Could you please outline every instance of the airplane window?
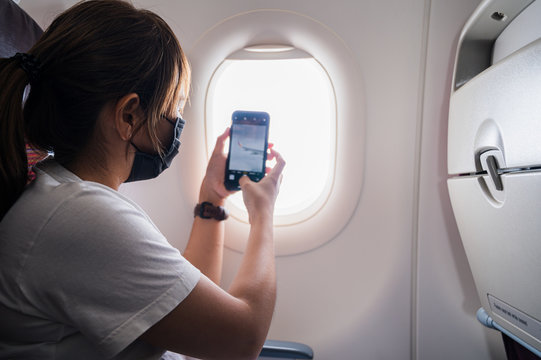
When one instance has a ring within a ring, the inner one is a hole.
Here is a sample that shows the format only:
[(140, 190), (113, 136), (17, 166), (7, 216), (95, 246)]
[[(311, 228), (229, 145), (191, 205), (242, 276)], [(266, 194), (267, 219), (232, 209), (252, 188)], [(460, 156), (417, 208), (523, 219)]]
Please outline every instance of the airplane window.
[[(186, 116), (193, 119), (202, 118), (203, 122), (194, 123), (186, 130), (195, 136), (206, 138), (206, 142), (186, 141), (184, 145), (194, 152), (194, 156), (181, 158), (182, 164), (204, 174), (206, 164), (204, 151), (209, 158), (216, 138), (231, 122), (232, 113), (237, 110), (265, 111), (270, 114), (270, 140), (284, 156), (287, 163), (274, 217), (275, 231), (275, 248), (277, 256), (299, 254), (319, 247), (335, 238), (349, 222), (357, 209), (364, 182), (364, 165), (366, 114), (364, 89), (361, 69), (353, 52), (340, 37), (326, 26), (308, 16), (290, 11), (264, 9), (238, 14), (218, 23), (204, 33), (189, 51), (189, 57), (192, 63), (192, 94)], [(235, 251), (244, 252), (249, 228), (247, 214), (239, 194), (229, 199), (227, 204), (232, 220), (225, 223), (226, 231), (225, 246)], [(191, 181), (184, 184), (187, 196), (194, 198), (200, 182)]]
[[(314, 58), (303, 52), (301, 56), (286, 55), (294, 47), (256, 47), (244, 49), (252, 53), (246, 58), (233, 57), (224, 60), (214, 73), (209, 84), (206, 101), (206, 124), (207, 146), (209, 157), (213, 147), (215, 139), (231, 122), (231, 115), (236, 110), (267, 111), (270, 115), (270, 126), (269, 139), (283, 155), (287, 163), (284, 173), (284, 179), (275, 208), (275, 223), (284, 225), (301, 222), (316, 213), (324, 204), (331, 190), (334, 176), (336, 137), (336, 107), (333, 86), (326, 71)], [(229, 206), (233, 216), (245, 221), (247, 217), (241, 194), (239, 193), (231, 197)], [(262, 53), (264, 56), (260, 60), (255, 53)], [(286, 56), (280, 58), (279, 52), (283, 52)]]

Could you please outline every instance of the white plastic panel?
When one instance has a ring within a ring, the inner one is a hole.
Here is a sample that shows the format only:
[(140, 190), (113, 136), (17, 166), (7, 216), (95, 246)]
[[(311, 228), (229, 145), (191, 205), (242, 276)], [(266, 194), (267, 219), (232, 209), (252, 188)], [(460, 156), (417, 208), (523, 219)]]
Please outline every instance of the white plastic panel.
[[(478, 71), (458, 84), (457, 74), (461, 74), (460, 61), (464, 45), (459, 44), (455, 74), (455, 91), (451, 94), (448, 133), (448, 173), (455, 178), (448, 180), (448, 187), (454, 214), (475, 282), (481, 304), (500, 325), (539, 350), (541, 343), (538, 331), (519, 322), (516, 318), (529, 319), (536, 323), (541, 317), (541, 309), (538, 305), (541, 289), (539, 283), (541, 246), (538, 240), (541, 227), (537, 221), (541, 212), (536, 200), (541, 193), (541, 146), (537, 138), (541, 130), (539, 99), (541, 92), (541, 41), (529, 32), (526, 37), (517, 33), (515, 23), (528, 23), (531, 1), (509, 2), (494, 0), (484, 0), (464, 28), (461, 40), (470, 37), (472, 28), (479, 37), (478, 42), (491, 51), (498, 35), (501, 41), (496, 43), (492, 67), (489, 62), (480, 67), (474, 64)], [(506, 303), (515, 315), (503, 316), (502, 305)], [(493, 22), (494, 18), (502, 18), (498, 25)], [(505, 18), (508, 10), (511, 17)]]
[[(539, 239), (541, 232), (541, 207), (538, 202), (541, 197), (541, 172), (536, 172), (502, 175), (503, 184), (506, 191), (506, 199), (502, 206), (497, 207), (487, 198), (486, 193), (478, 177), (469, 177), (455, 178), (448, 180), (449, 191), (454, 212), (482, 305), (487, 311), (492, 308), (487, 298), (489, 294), (508, 304), (538, 321), (541, 319), (541, 308), (538, 303), (541, 298), (540, 266), (541, 246)], [(496, 313), (492, 313), (495, 320), (502, 326), (523, 339), (536, 348), (541, 350), (541, 339), (536, 339)]]
[[(541, 142), (538, 137), (541, 132), (541, 108), (540, 104), (541, 83), (541, 40), (538, 40), (489, 68), (454, 92), (451, 97), (449, 121), (448, 164), (449, 174), (471, 173), (481, 170), (476, 162), (481, 151), (497, 148), (502, 151), (507, 168), (541, 165)], [(487, 127), (487, 122), (494, 124)]]

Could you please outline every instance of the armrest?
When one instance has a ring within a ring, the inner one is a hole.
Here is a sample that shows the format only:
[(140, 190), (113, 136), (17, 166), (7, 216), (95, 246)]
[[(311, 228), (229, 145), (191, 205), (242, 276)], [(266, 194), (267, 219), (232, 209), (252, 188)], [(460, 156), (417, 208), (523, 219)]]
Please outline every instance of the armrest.
[(267, 340), (264, 345), (259, 357), (281, 358), (284, 359), (313, 359), (313, 350), (309, 346), (299, 343), (284, 341)]

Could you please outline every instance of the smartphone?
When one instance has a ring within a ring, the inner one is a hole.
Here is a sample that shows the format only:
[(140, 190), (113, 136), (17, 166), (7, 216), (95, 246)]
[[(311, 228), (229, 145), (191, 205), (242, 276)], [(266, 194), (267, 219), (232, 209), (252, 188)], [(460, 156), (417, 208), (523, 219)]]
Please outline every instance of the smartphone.
[(232, 115), (232, 122), (230, 130), (229, 152), (227, 158), (224, 185), (229, 190), (240, 190), (239, 180), (243, 175), (247, 175), (252, 181), (259, 182), (265, 175), (265, 170), (267, 157), (268, 137), (270, 118), (269, 114), (265, 112), (247, 111), (235, 111)]

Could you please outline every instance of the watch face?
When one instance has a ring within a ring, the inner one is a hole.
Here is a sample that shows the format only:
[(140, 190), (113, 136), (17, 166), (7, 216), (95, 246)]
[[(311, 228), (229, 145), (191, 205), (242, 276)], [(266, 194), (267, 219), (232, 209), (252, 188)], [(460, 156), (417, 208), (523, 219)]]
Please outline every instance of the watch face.
[(197, 205), (194, 211), (194, 215), (206, 219), (225, 220), (228, 216), (227, 211), (223, 207), (219, 206), (215, 206), (211, 203), (207, 202), (202, 203)]
[(203, 203), (202, 206), (202, 211), (204, 216), (208, 218), (214, 217), (214, 216), (216, 213), (216, 208), (212, 205), (209, 203)]

